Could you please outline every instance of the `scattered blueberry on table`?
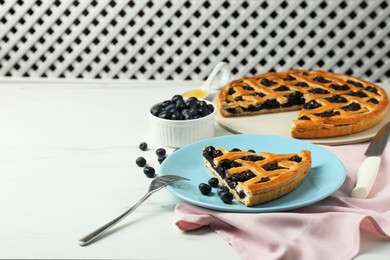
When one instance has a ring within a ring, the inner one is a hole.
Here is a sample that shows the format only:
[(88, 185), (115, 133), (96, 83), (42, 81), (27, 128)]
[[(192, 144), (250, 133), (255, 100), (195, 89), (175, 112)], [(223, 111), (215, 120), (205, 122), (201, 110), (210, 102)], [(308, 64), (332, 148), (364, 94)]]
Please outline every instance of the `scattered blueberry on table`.
[(156, 154), (158, 157), (162, 157), (166, 155), (166, 150), (163, 148), (159, 148), (156, 150)]
[(158, 160), (158, 162), (161, 164), (166, 158), (166, 156), (162, 156), (160, 157), (159, 155)]
[[(141, 156), (136, 159), (136, 164), (140, 167), (145, 167), (143, 168), (143, 172), (147, 177), (151, 178), (154, 178), (156, 175), (156, 171), (151, 165), (147, 165), (147, 160), (142, 156)], [(155, 154), (157, 155), (157, 160), (159, 163), (160, 165), (167, 157), (167, 153), (166, 149), (162, 148), (159, 148), (155, 150)], [(139, 145), (139, 149), (143, 151), (147, 151), (148, 149), (148, 144), (145, 142), (141, 142)]]
[(143, 157), (138, 157), (136, 160), (136, 164), (140, 167), (144, 167), (146, 164), (146, 159)]
[(146, 142), (141, 142), (139, 146), (140, 150), (145, 151), (147, 150), (148, 146)]
[(144, 168), (143, 171), (146, 176), (150, 178), (154, 177), (155, 175), (155, 169), (153, 167), (149, 166), (148, 166)]

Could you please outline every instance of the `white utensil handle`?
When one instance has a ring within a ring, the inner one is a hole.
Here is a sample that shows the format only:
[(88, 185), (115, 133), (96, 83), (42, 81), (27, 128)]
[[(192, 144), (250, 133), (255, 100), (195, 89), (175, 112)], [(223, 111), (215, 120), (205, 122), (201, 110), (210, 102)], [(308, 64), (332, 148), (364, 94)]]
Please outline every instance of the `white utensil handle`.
[(231, 70), (229, 64), (225, 62), (220, 62), (215, 65), (215, 66), (212, 71), (209, 75), (205, 83), (202, 88), (210, 92), (213, 90), (218, 90), (229, 82), (231, 77)]
[(371, 190), (373, 186), (377, 176), (379, 169), (381, 161), (381, 157), (377, 156), (371, 156), (366, 158), (360, 166), (358, 170), (357, 177), (357, 182), (356, 186), (352, 191), (351, 196), (355, 198), (366, 198)]

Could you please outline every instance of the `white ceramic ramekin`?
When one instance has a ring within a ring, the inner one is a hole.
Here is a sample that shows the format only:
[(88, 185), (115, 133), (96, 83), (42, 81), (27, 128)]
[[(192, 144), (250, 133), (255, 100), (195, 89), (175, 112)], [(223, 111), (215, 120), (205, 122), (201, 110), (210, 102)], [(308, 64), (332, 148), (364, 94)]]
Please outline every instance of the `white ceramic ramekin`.
[(205, 100), (208, 104), (212, 104), (215, 110), (210, 114), (204, 117), (196, 119), (184, 120), (173, 120), (163, 119), (156, 116), (149, 112), (152, 133), (156, 142), (164, 146), (178, 148), (196, 141), (212, 137), (214, 136), (215, 125), (216, 107), (209, 101)]

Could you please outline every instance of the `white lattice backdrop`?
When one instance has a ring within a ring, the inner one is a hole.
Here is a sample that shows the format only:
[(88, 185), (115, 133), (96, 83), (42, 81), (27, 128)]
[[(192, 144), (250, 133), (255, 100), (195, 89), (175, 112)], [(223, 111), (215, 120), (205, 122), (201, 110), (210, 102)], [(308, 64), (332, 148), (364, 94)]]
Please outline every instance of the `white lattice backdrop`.
[(292, 68), (321, 69), (358, 76), (375, 81), (380, 81), (390, 77), (390, 0), (277, 0), (217, 1), (195, 0), (191, 1), (161, 0), (152, 1), (138, 0), (125, 1), (81, 0), (0, 1), (0, 76), (7, 77), (83, 78), (158, 79), (204, 79), (218, 61), (227, 61), (231, 66), (236, 77), (274, 70), (280, 71)]

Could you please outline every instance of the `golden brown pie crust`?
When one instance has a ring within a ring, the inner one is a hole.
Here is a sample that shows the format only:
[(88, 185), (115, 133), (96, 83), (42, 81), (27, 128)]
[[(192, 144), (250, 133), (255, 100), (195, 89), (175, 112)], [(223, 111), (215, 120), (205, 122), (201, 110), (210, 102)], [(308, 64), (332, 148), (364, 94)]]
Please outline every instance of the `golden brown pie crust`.
[[(386, 114), (389, 106), (389, 102), (386, 92), (381, 87), (369, 82), (355, 77), (318, 70), (310, 71), (295, 69), (283, 72), (271, 72), (251, 77), (245, 77), (231, 82), (222, 88), (217, 98), (217, 106), (221, 115), (225, 117), (254, 115), (295, 110), (300, 110), (296, 118), (292, 123), (291, 136), (297, 138), (320, 138), (346, 135), (366, 130), (380, 121)], [(310, 102), (315, 102), (313, 107)]]
[[(280, 197), (288, 193), (298, 187), (305, 179), (311, 167), (311, 152), (307, 150), (303, 150), (298, 154), (277, 154), (266, 152), (261, 152), (258, 154), (251, 152), (236, 151), (230, 152), (223, 148), (213, 148), (220, 151), (221, 155), (211, 159), (204, 155), (204, 164), (219, 180), (222, 185), (228, 187), (231, 192), (237, 200), (247, 206), (254, 206)], [(216, 169), (218, 165), (223, 160), (235, 161), (242, 166), (231, 168), (225, 171), (223, 177)], [(228, 180), (234, 175), (243, 173), (249, 171), (256, 176), (241, 182), (237, 182), (234, 188)], [(247, 156), (257, 156), (264, 158), (255, 162), (244, 158)], [(271, 164), (276, 164), (279, 169), (270, 170), (266, 170), (266, 166)], [(300, 158), (300, 161), (293, 161), (294, 156)], [(269, 179), (264, 182), (262, 178)]]

